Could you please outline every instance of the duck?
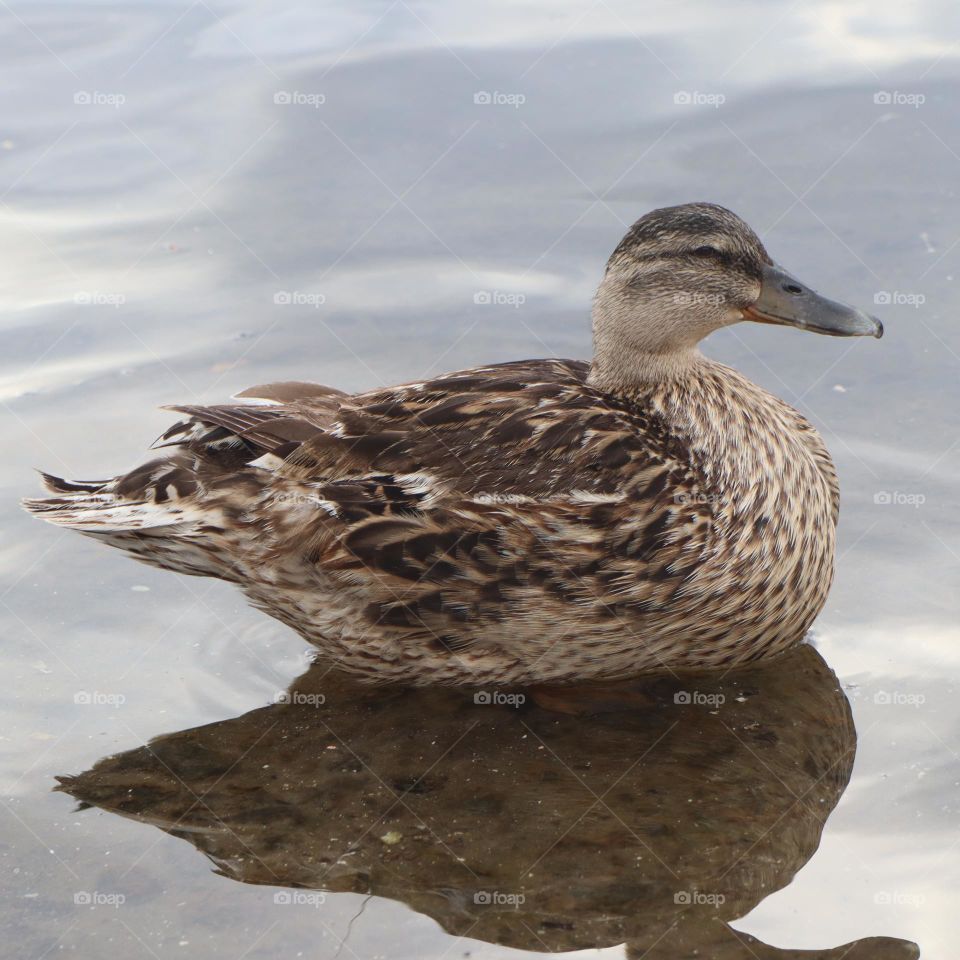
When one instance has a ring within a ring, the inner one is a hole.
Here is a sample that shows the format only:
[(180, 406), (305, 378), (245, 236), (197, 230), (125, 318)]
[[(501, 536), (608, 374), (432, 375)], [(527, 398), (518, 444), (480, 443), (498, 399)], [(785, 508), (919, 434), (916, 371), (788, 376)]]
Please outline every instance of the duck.
[(335, 667), (373, 683), (522, 686), (619, 679), (666, 671), (725, 669), (777, 656), (803, 640), (826, 600), (833, 576), (840, 483), (822, 436), (795, 408), (699, 350), (704, 337), (743, 321), (774, 324), (835, 337), (883, 336), (879, 319), (819, 294), (772, 260), (757, 234), (738, 215), (714, 203), (696, 202), (651, 210), (633, 224), (608, 260), (592, 305), (593, 360), (545, 359), (497, 363), (355, 394), (312, 382), (279, 382), (249, 388), (225, 404), (168, 406), (181, 417), (154, 443), (158, 457), (108, 481), (74, 481), (42, 473), (48, 496), (23, 501), (33, 515), (105, 543), (157, 568), (235, 582), (254, 606), (293, 628)]

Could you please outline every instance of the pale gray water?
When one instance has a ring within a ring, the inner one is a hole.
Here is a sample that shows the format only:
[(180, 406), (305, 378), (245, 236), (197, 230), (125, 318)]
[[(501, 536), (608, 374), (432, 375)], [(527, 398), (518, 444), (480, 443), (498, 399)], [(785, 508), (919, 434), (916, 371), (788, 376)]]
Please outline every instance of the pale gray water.
[[(661, 4), (596, 3), (367, 4), (33, 3), (0, 8), (4, 77), (0, 98), (1, 399), (4, 405), (3, 617), (8, 681), (3, 696), (2, 817), (3, 951), (10, 956), (334, 957), (350, 923), (344, 957), (520, 956), (512, 948), (456, 938), (398, 901), (336, 892), (320, 906), (276, 905), (274, 890), (218, 877), (189, 844), (142, 824), (87, 809), (50, 790), (54, 779), (159, 735), (234, 717), (268, 702), (306, 667), (307, 648), (293, 633), (248, 608), (228, 586), (164, 574), (27, 518), (15, 502), (36, 489), (32, 466), (85, 478), (130, 467), (171, 420), (159, 404), (223, 398), (255, 382), (309, 378), (354, 390), (487, 361), (548, 355), (589, 356), (588, 304), (604, 262), (627, 225), (652, 206), (703, 198), (729, 205), (758, 229), (775, 257), (818, 290), (878, 312), (888, 331), (883, 341), (839, 341), (764, 327), (742, 327), (713, 336), (706, 349), (796, 405), (821, 429), (842, 473), (843, 505), (837, 582), (814, 632), (819, 650), (847, 687), (860, 740), (852, 780), (827, 824), (818, 850), (790, 883), (733, 924), (778, 948), (825, 948), (876, 935), (918, 942), (925, 958), (953, 958), (959, 931), (954, 905), (960, 878), (957, 589), (960, 552), (957, 289), (960, 160), (958, 14), (950, 4)], [(75, 903), (95, 892), (125, 897), (122, 905)]]

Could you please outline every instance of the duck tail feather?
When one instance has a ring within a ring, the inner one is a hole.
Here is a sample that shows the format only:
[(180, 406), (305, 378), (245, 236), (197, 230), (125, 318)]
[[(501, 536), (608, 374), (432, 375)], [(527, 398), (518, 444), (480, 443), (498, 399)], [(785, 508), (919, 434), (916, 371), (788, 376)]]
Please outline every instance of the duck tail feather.
[(108, 480), (85, 481), (77, 480), (68, 480), (46, 472), (42, 470), (38, 470), (45, 488), (50, 492), (61, 494), (70, 494), (86, 492), (96, 492), (108, 484)]
[(50, 498), (26, 498), (21, 501), (23, 507), (34, 516), (60, 526), (92, 534), (108, 534), (124, 531), (152, 529), (181, 524), (182, 517), (152, 501), (133, 501), (119, 497), (100, 486), (90, 490), (84, 490)]

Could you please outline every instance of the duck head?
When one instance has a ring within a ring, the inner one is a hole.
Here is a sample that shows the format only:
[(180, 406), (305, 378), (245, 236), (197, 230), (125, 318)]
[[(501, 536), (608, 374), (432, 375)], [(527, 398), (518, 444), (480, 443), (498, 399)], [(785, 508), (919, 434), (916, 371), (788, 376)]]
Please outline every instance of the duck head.
[(861, 311), (822, 296), (772, 261), (758, 236), (740, 217), (723, 207), (708, 203), (693, 203), (652, 210), (635, 223), (611, 255), (594, 302), (593, 317), (595, 355), (593, 379), (607, 386), (628, 386), (630, 382), (661, 378), (679, 372), (697, 356), (697, 343), (714, 330), (746, 320), (787, 326), (833, 336), (882, 336), (883, 328), (877, 319)]

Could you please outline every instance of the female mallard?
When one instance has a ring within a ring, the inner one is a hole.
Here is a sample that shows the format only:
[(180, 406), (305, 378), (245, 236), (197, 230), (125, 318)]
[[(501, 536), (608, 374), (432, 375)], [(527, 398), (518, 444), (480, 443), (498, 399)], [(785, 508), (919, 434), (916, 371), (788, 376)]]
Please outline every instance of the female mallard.
[(821, 437), (799, 413), (729, 368), (701, 356), (696, 345), (710, 332), (745, 319), (788, 325), (836, 336), (883, 335), (877, 319), (816, 294), (772, 262), (756, 234), (735, 214), (714, 204), (696, 203), (651, 211), (635, 223), (611, 256), (593, 306), (594, 362), (550, 359), (507, 363), (449, 374), (427, 381), (351, 395), (322, 385), (292, 382), (255, 387), (238, 396), (254, 403), (173, 407), (190, 418), (168, 430), (157, 444), (173, 451), (111, 481), (75, 482), (44, 476), (55, 497), (26, 501), (33, 513), (113, 545), (156, 567), (236, 581), (255, 605), (291, 626), (339, 666), (372, 679), (427, 683), (540, 683), (620, 677), (661, 668), (723, 667), (776, 654), (801, 639), (824, 604), (832, 577), (838, 490), (837, 475)]

